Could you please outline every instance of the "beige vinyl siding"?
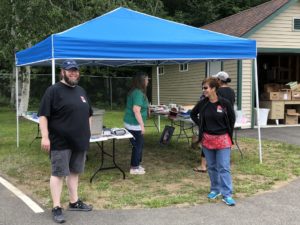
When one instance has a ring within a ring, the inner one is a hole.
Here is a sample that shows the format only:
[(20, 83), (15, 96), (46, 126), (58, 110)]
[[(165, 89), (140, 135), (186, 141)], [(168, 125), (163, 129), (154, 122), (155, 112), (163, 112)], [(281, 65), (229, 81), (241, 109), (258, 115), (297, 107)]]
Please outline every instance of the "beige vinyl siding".
[(252, 60), (243, 60), (242, 63), (242, 88), (241, 86), (242, 94), (242, 104), (241, 108), (245, 117), (246, 117), (249, 122), (251, 122), (252, 114)]
[(257, 42), (257, 48), (295, 48), (300, 49), (300, 31), (293, 31), (293, 17), (300, 17), (300, 1), (292, 5), (287, 9), (274, 18), (268, 23), (262, 27), (248, 38), (255, 39)]
[[(250, 123), (251, 119), (252, 111), (251, 107), (252, 103), (252, 96), (251, 98), (252, 92), (252, 61), (250, 60), (243, 60), (242, 63), (242, 85), (241, 89), (242, 91), (241, 102), (242, 100), (241, 111), (242, 109), (244, 115)], [(223, 70), (227, 72), (232, 80), (229, 84), (230, 87), (233, 88), (236, 94), (236, 101), (237, 103), (238, 92), (237, 94), (238, 80), (238, 61), (236, 60), (231, 60), (229, 61), (224, 61), (223, 66)]]
[(230, 81), (229, 85), (234, 91), (236, 95), (235, 103), (236, 101), (237, 103), (237, 81), (238, 83), (237, 74), (237, 60), (231, 60), (227, 61), (224, 61), (223, 66), (223, 70), (227, 72), (228, 73), (230, 78), (231, 78), (231, 83)]
[[(173, 103), (181, 105), (194, 105), (199, 99), (201, 92), (202, 92), (201, 87), (202, 80), (205, 78), (205, 63), (189, 63), (188, 67), (188, 71), (184, 72), (179, 72), (179, 65), (168, 65), (164, 66), (164, 75), (159, 75), (160, 85), (160, 104), (166, 104)], [(156, 67), (152, 67), (152, 104), (157, 104), (157, 86)]]

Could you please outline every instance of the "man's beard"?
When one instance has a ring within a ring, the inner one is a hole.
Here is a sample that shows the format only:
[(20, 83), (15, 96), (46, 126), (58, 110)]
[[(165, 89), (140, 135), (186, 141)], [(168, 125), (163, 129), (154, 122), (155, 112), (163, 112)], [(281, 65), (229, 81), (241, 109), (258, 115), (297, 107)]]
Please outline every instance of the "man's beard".
[(64, 74), (64, 78), (63, 76), (65, 82), (69, 85), (72, 86), (74, 86), (78, 84), (80, 77), (77, 78), (79, 79), (74, 80), (70, 80), (69, 77), (66, 76), (66, 74)]

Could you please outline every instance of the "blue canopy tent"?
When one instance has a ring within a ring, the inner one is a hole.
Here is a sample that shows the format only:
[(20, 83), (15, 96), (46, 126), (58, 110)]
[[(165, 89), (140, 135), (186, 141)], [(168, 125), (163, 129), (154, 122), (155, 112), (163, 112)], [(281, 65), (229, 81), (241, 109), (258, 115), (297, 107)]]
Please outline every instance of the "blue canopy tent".
[[(24, 66), (52, 66), (52, 83), (55, 84), (55, 65), (59, 65), (64, 59), (75, 59), (79, 64), (88, 65), (125, 66), (144, 65), (157, 65), (157, 80), (159, 85), (158, 65), (166, 64), (185, 63), (199, 61), (226, 60), (235, 59), (254, 59), (256, 64), (256, 41), (231, 36), (197, 28), (148, 15), (125, 8), (120, 7), (108, 13), (62, 32), (54, 34), (30, 48), (17, 52), (15, 56), (17, 67)], [(158, 88), (158, 105), (159, 103), (159, 86)], [(257, 72), (256, 74), (256, 90), (257, 88)], [(256, 98), (258, 107), (258, 95)]]

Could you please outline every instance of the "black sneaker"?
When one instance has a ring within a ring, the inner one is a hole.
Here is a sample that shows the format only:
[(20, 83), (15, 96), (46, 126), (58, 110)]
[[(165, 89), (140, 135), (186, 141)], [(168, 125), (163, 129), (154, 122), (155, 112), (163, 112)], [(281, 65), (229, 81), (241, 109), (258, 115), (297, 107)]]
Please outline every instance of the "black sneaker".
[(58, 206), (52, 209), (52, 214), (53, 220), (57, 223), (62, 223), (66, 222), (66, 221), (62, 212), (62, 208)]
[(92, 211), (93, 207), (90, 205), (85, 204), (85, 203), (80, 200), (76, 201), (78, 202), (73, 203), (69, 203), (69, 207), (68, 210), (73, 211)]

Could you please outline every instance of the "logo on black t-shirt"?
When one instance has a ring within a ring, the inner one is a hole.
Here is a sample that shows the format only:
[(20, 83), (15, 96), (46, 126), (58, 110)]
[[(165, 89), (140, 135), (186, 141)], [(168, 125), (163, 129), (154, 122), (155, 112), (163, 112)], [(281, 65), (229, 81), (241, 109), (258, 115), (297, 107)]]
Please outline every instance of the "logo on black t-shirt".
[(85, 96), (81, 96), (80, 95), (82, 102), (86, 103), (86, 101), (84, 97)]
[(223, 109), (221, 105), (217, 105), (217, 111), (218, 113), (222, 113), (223, 111)]

